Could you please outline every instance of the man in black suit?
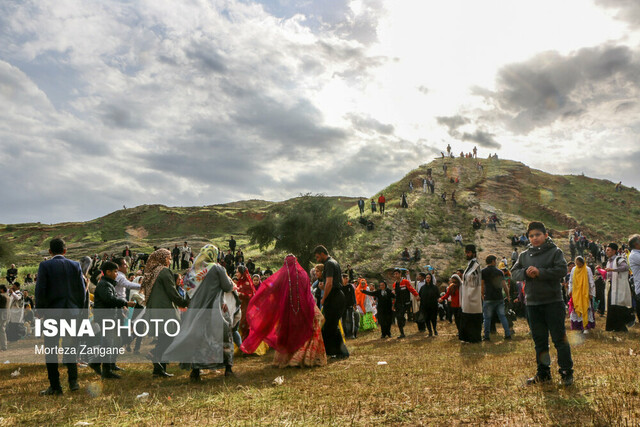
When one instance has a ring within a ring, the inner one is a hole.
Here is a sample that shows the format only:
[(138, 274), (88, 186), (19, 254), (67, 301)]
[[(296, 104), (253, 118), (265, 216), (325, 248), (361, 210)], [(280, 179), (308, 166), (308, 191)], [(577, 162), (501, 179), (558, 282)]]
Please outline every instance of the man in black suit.
[[(79, 263), (65, 258), (66, 246), (62, 239), (55, 238), (51, 240), (49, 252), (52, 258), (41, 263), (39, 267), (35, 291), (36, 308), (38, 317), (50, 316), (59, 318), (75, 318), (79, 321), (88, 315), (89, 296), (83, 274)], [(58, 359), (57, 354), (47, 354), (46, 359), (47, 371), (50, 384), (49, 388), (41, 392), (41, 395), (58, 395), (62, 394), (58, 369)], [(63, 363), (67, 366), (69, 387), (72, 392), (79, 389), (77, 381), (77, 356), (63, 355)], [(44, 347), (53, 348), (59, 346), (59, 337), (50, 337), (44, 336)], [(75, 338), (64, 337), (63, 347), (78, 346)]]

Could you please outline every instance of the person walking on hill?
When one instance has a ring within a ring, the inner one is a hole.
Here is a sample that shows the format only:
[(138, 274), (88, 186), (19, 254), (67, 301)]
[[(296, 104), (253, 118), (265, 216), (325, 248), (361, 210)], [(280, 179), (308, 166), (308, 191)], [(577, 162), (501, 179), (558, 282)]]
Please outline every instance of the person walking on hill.
[(233, 254), (235, 251), (237, 244), (236, 239), (235, 241), (234, 236), (230, 236), (230, 238), (228, 241), (229, 248)]
[(518, 252), (516, 247), (514, 247), (511, 256), (511, 266), (513, 267), (517, 261), (518, 259)]
[(463, 246), (463, 239), (461, 233), (459, 233), (454, 237), (455, 244), (459, 244), (462, 248)]
[(365, 204), (364, 200), (361, 198), (359, 198), (358, 202), (357, 202), (360, 213), (360, 217), (361, 216), (364, 214)]
[(401, 202), (401, 206), (402, 208), (406, 208), (410, 207), (408, 205), (406, 193), (403, 192), (402, 195)]
[(373, 215), (376, 211), (376, 203), (374, 199), (371, 199), (371, 211)]
[(542, 222), (532, 222), (528, 226), (527, 235), (531, 244), (529, 248), (521, 253), (516, 264), (512, 269), (512, 279), (518, 282), (525, 282), (524, 288), (528, 319), (536, 350), (537, 372), (535, 376), (527, 380), (527, 385), (531, 385), (551, 381), (549, 346), (549, 334), (557, 351), (557, 358), (563, 385), (568, 386), (573, 384), (573, 363), (565, 326), (566, 311), (562, 293), (562, 280), (567, 272), (567, 265), (562, 250), (550, 239), (545, 226)]
[(378, 203), (380, 212), (382, 214), (384, 214), (385, 210), (386, 199), (383, 194), (381, 194), (378, 199)]

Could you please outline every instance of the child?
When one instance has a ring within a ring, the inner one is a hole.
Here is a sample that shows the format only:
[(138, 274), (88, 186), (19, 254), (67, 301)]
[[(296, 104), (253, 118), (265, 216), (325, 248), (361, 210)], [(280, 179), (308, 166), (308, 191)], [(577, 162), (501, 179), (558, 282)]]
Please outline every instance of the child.
[(557, 247), (549, 237), (545, 225), (540, 222), (530, 222), (527, 231), (527, 236), (530, 242), (528, 249), (522, 252), (512, 270), (513, 280), (525, 282), (526, 303), (529, 323), (536, 350), (537, 374), (533, 377), (527, 380), (527, 385), (536, 384), (551, 381), (551, 376), (548, 338), (550, 333), (557, 352), (557, 358), (563, 385), (568, 386), (573, 385), (573, 365), (570, 346), (567, 339), (565, 325), (565, 319), (566, 315), (562, 292), (562, 280), (567, 271), (567, 265), (562, 250)]
[(447, 300), (447, 298), (451, 298), (450, 305), (450, 310), (454, 319), (459, 335), (460, 332), (460, 320), (461, 316), (460, 299), (459, 300), (460, 293), (460, 289), (462, 281), (457, 273), (451, 276), (449, 281), (449, 285), (445, 294), (441, 297), (439, 301), (443, 302)]
[(393, 302), (395, 295), (392, 290), (387, 289), (386, 282), (382, 281), (379, 284), (379, 289), (375, 291), (361, 290), (364, 294), (375, 297), (377, 302), (377, 318), (381, 328), (381, 338), (391, 338), (391, 334), (390, 329), (393, 322)]

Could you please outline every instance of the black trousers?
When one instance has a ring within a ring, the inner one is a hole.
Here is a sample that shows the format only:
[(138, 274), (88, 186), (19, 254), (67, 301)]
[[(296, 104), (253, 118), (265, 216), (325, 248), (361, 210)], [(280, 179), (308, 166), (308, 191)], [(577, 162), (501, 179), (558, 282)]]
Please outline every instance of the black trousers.
[(437, 305), (430, 307), (422, 307), (421, 309), (423, 313), (427, 328), (430, 334), (437, 331), (437, 327), (438, 309)]
[(566, 312), (564, 303), (561, 301), (552, 303), (527, 307), (530, 327), (535, 346), (538, 376), (550, 376), (549, 334), (557, 351), (559, 370), (561, 375), (569, 375), (573, 373), (573, 364), (570, 346), (566, 335), (565, 322)]
[(189, 262), (188, 260), (184, 261), (186, 260), (181, 260), (181, 269), (185, 270), (189, 268)]
[(174, 257), (172, 261), (172, 269), (179, 269), (180, 267), (180, 262), (179, 255), (178, 257)]
[(462, 312), (460, 321), (459, 334), (459, 340), (474, 343), (479, 343), (482, 339), (482, 331), (483, 313), (466, 313)]
[(381, 328), (381, 333), (382, 337), (391, 337), (391, 326), (393, 322), (393, 312), (383, 313), (378, 312), (377, 318)]
[(402, 306), (400, 307), (396, 307), (395, 314), (397, 325), (399, 329), (400, 333), (400, 335), (404, 335), (404, 327), (406, 324), (406, 307)]
[[(45, 357), (48, 377), (51, 388), (56, 389), (61, 389), (60, 378), (58, 367), (58, 354), (47, 354)], [(78, 374), (76, 356), (63, 355), (63, 362), (67, 369), (69, 384), (77, 382)], [(44, 346), (51, 348), (59, 346), (60, 341), (60, 337), (50, 337), (44, 336)], [(72, 337), (65, 337), (62, 343), (62, 347), (76, 347), (77, 351), (77, 339)]]
[(379, 207), (380, 213), (384, 213), (385, 209), (385, 203), (379, 203)]
[(349, 354), (339, 329), (339, 323), (346, 309), (346, 303), (344, 293), (339, 289), (334, 287), (325, 300), (323, 308), (323, 313), (325, 317), (325, 323), (322, 332), (324, 342), (327, 355), (332, 356), (338, 356), (345, 357)]

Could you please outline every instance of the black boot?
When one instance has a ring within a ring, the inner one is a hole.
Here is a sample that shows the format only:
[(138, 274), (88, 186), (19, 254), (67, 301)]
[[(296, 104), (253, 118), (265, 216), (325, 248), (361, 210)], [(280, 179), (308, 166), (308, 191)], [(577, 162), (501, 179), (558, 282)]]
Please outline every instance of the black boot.
[(234, 372), (232, 370), (232, 366), (230, 365), (226, 365), (225, 368), (225, 377), (235, 376)]
[(155, 377), (167, 378), (173, 376), (173, 374), (168, 374), (160, 363), (154, 363), (153, 366), (154, 366), (153, 375)]
[(105, 379), (121, 379), (120, 375), (116, 374), (117, 373), (112, 372), (110, 363), (103, 363), (102, 366), (102, 378)]
[(89, 363), (89, 367), (93, 370), (99, 375), (102, 375), (101, 366), (101, 364), (99, 363)]
[(190, 378), (191, 382), (201, 382), (200, 371), (200, 369), (195, 368), (191, 370)]

